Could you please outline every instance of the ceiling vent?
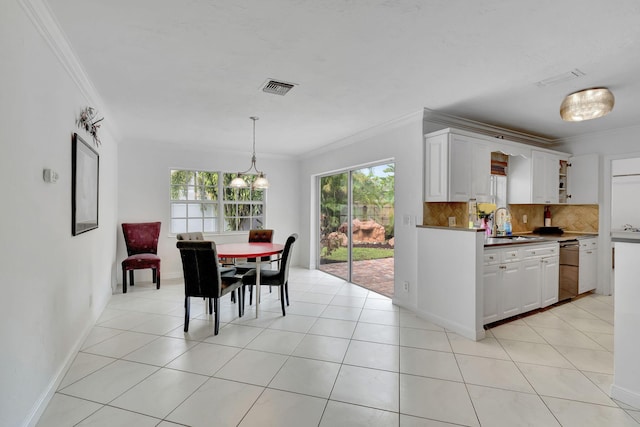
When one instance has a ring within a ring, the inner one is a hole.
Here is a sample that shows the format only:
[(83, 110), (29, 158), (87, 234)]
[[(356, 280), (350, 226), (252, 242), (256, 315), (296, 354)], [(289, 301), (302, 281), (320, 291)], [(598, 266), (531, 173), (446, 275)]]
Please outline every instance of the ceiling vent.
[(286, 94), (295, 86), (295, 84), (269, 79), (264, 85), (262, 89), (263, 92), (284, 96)]
[(542, 80), (534, 84), (540, 87), (544, 87), (556, 85), (568, 81), (581, 77), (586, 74), (578, 69), (574, 69), (574, 70)]

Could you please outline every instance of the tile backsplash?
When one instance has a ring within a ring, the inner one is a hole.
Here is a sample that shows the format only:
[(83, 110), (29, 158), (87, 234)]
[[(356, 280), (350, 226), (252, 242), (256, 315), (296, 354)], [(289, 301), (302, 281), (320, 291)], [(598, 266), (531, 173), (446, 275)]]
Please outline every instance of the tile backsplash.
[[(572, 231), (590, 233), (597, 233), (599, 224), (599, 205), (578, 205), (564, 204), (562, 205), (550, 205), (552, 220), (552, 226), (557, 226), (568, 232)], [(456, 217), (456, 227), (466, 227), (468, 223), (467, 202), (429, 202), (424, 204), (423, 213), (423, 225), (440, 226), (448, 226), (448, 217)], [(529, 232), (544, 225), (544, 205), (532, 204), (514, 204), (509, 206), (512, 217), (512, 228), (514, 233)], [(527, 216), (527, 223), (522, 222), (524, 214)]]

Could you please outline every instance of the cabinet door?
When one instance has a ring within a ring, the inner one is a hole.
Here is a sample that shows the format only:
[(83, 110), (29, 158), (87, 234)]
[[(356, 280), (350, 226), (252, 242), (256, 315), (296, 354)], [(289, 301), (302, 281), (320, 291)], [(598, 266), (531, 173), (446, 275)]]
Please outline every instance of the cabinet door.
[(568, 159), (570, 165), (567, 169), (567, 186), (568, 198), (567, 202), (573, 204), (597, 204), (599, 197), (598, 185), (599, 173), (599, 159), (597, 154), (575, 156)]
[(451, 135), (449, 146), (450, 159), (449, 180), (449, 201), (457, 201), (466, 202), (472, 197), (471, 190), (471, 165), (473, 160), (472, 156), (473, 152), (471, 148), (472, 144), (468, 139), (457, 135)]
[(478, 141), (472, 143), (471, 174), (471, 189), (472, 197), (476, 198), (478, 202), (491, 202), (491, 186), (490, 182), (491, 176), (491, 151), (488, 145)]
[(578, 293), (581, 294), (595, 289), (597, 284), (597, 249), (593, 249), (589, 248), (585, 249), (581, 249), (579, 255), (579, 280)]
[(483, 324), (491, 323), (501, 319), (500, 298), (499, 270), (499, 265), (487, 265), (484, 267), (483, 280), (483, 317), (484, 321)]
[(546, 307), (557, 302), (558, 302), (559, 278), (559, 257), (551, 257), (542, 259), (542, 296), (541, 307)]
[(522, 276), (521, 272), (522, 262), (513, 262), (513, 263), (500, 264), (499, 268), (501, 272), (501, 282), (502, 318), (510, 317), (518, 314), (522, 312), (521, 293), (521, 286)]
[(522, 262), (521, 298), (522, 304), (522, 312), (530, 311), (539, 308), (541, 303), (542, 265), (540, 259), (535, 259), (527, 260)]
[(425, 141), (425, 168), (424, 175), (425, 181), (424, 185), (425, 201), (430, 202), (447, 201), (448, 195), (448, 176), (449, 172), (448, 165), (448, 134), (443, 134), (431, 137), (427, 137)]
[(541, 204), (558, 203), (559, 199), (559, 159), (555, 156), (545, 153), (537, 151), (532, 151), (532, 202)]

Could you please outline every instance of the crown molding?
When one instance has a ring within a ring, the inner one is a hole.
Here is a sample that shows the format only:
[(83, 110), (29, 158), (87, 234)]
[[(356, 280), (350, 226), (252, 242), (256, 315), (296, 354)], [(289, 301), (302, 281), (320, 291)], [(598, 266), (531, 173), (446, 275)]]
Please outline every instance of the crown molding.
[[(102, 115), (109, 116), (106, 105), (88, 76), (54, 15), (45, 0), (18, 0), (26, 14), (32, 22), (34, 26), (43, 37), (67, 73), (78, 88), (89, 105), (102, 112)], [(116, 127), (112, 119), (109, 119), (109, 132), (113, 137), (117, 137)]]
[[(479, 133), (488, 136), (501, 139), (533, 145), (553, 145), (559, 142), (557, 139), (549, 138), (525, 133), (463, 118), (424, 108), (425, 133), (427, 133), (449, 127)], [(443, 125), (443, 127), (438, 127), (430, 126), (428, 124)]]

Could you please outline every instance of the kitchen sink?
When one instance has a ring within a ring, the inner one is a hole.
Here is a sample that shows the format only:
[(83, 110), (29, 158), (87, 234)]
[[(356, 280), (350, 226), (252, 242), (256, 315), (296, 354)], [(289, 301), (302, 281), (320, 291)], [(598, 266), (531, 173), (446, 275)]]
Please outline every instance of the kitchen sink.
[(523, 243), (528, 242), (541, 241), (545, 239), (537, 236), (515, 236), (497, 236), (489, 237), (485, 239), (485, 245), (500, 245), (512, 243)]

